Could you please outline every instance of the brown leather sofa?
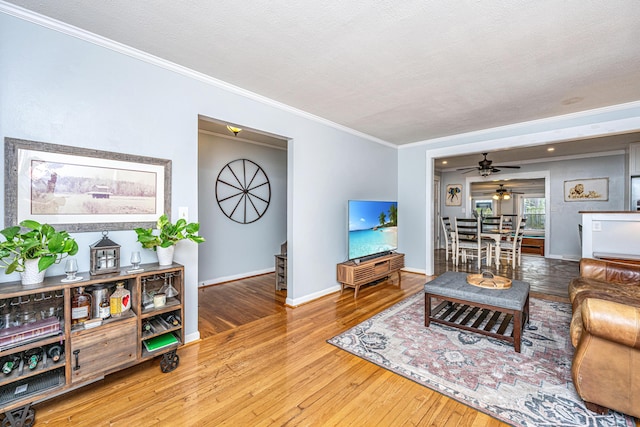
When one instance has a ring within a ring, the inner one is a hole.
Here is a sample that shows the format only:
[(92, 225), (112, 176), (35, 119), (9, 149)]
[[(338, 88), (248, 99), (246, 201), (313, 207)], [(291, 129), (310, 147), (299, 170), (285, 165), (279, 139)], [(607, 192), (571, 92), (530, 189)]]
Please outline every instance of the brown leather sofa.
[(572, 280), (569, 287), (569, 292), (573, 313), (570, 330), (572, 342), (576, 349), (572, 365), (572, 376), (576, 390), (590, 410), (604, 414), (609, 409), (640, 418), (640, 265), (591, 259), (582, 259), (580, 263), (580, 276)]

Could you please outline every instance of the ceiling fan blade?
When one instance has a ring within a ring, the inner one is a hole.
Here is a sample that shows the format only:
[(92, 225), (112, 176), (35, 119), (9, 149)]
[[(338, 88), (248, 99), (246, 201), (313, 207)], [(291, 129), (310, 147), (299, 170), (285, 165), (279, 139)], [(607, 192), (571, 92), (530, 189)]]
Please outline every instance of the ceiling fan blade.
[(470, 172), (472, 172), (478, 169), (476, 168), (472, 168), (468, 170), (467, 169), (464, 173), (463, 171), (462, 174), (466, 174)]
[(508, 168), (512, 168), (517, 169), (522, 167), (520, 166), (511, 166), (501, 165), (497, 165), (493, 167)]
[(465, 168), (459, 168), (455, 170), (457, 171), (466, 171), (479, 169), (476, 167), (467, 167)]

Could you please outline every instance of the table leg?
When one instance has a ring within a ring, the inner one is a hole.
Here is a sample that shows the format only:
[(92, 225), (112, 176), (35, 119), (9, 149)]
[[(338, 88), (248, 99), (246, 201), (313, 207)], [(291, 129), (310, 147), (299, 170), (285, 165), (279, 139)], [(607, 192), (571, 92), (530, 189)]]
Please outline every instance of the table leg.
[(425, 294), (425, 327), (429, 327), (430, 326), (431, 308), (431, 298), (430, 294), (426, 293)]
[(514, 330), (513, 334), (514, 342), (514, 347), (516, 352), (519, 353), (521, 352), (521, 346), (522, 328), (523, 324), (522, 319), (522, 311), (517, 311), (514, 313), (513, 322), (514, 322), (513, 326)]

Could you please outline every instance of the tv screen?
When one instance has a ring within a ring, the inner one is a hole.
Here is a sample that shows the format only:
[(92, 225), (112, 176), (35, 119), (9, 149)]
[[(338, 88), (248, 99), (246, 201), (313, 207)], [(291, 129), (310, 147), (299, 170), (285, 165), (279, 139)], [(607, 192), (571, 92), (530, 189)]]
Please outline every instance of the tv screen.
[(397, 249), (397, 202), (389, 201), (372, 201), (350, 200), (348, 205), (349, 217), (348, 250), (350, 259), (362, 258), (368, 256), (392, 251)]

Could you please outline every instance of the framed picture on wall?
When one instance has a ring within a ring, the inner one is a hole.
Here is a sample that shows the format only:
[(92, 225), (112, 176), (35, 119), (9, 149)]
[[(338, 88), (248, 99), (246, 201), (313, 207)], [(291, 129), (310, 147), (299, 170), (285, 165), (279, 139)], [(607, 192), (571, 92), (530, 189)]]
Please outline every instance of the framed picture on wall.
[(568, 181), (564, 181), (564, 201), (567, 202), (594, 201), (608, 201), (608, 178), (593, 178), (591, 179), (581, 179)]
[(162, 159), (33, 141), (5, 138), (5, 227), (14, 226), (26, 219), (61, 227), (70, 232), (124, 230), (139, 227), (147, 228), (155, 226), (158, 217), (164, 213), (171, 214), (171, 160)]
[(450, 184), (446, 186), (446, 191), (445, 206), (462, 206), (462, 184)]

